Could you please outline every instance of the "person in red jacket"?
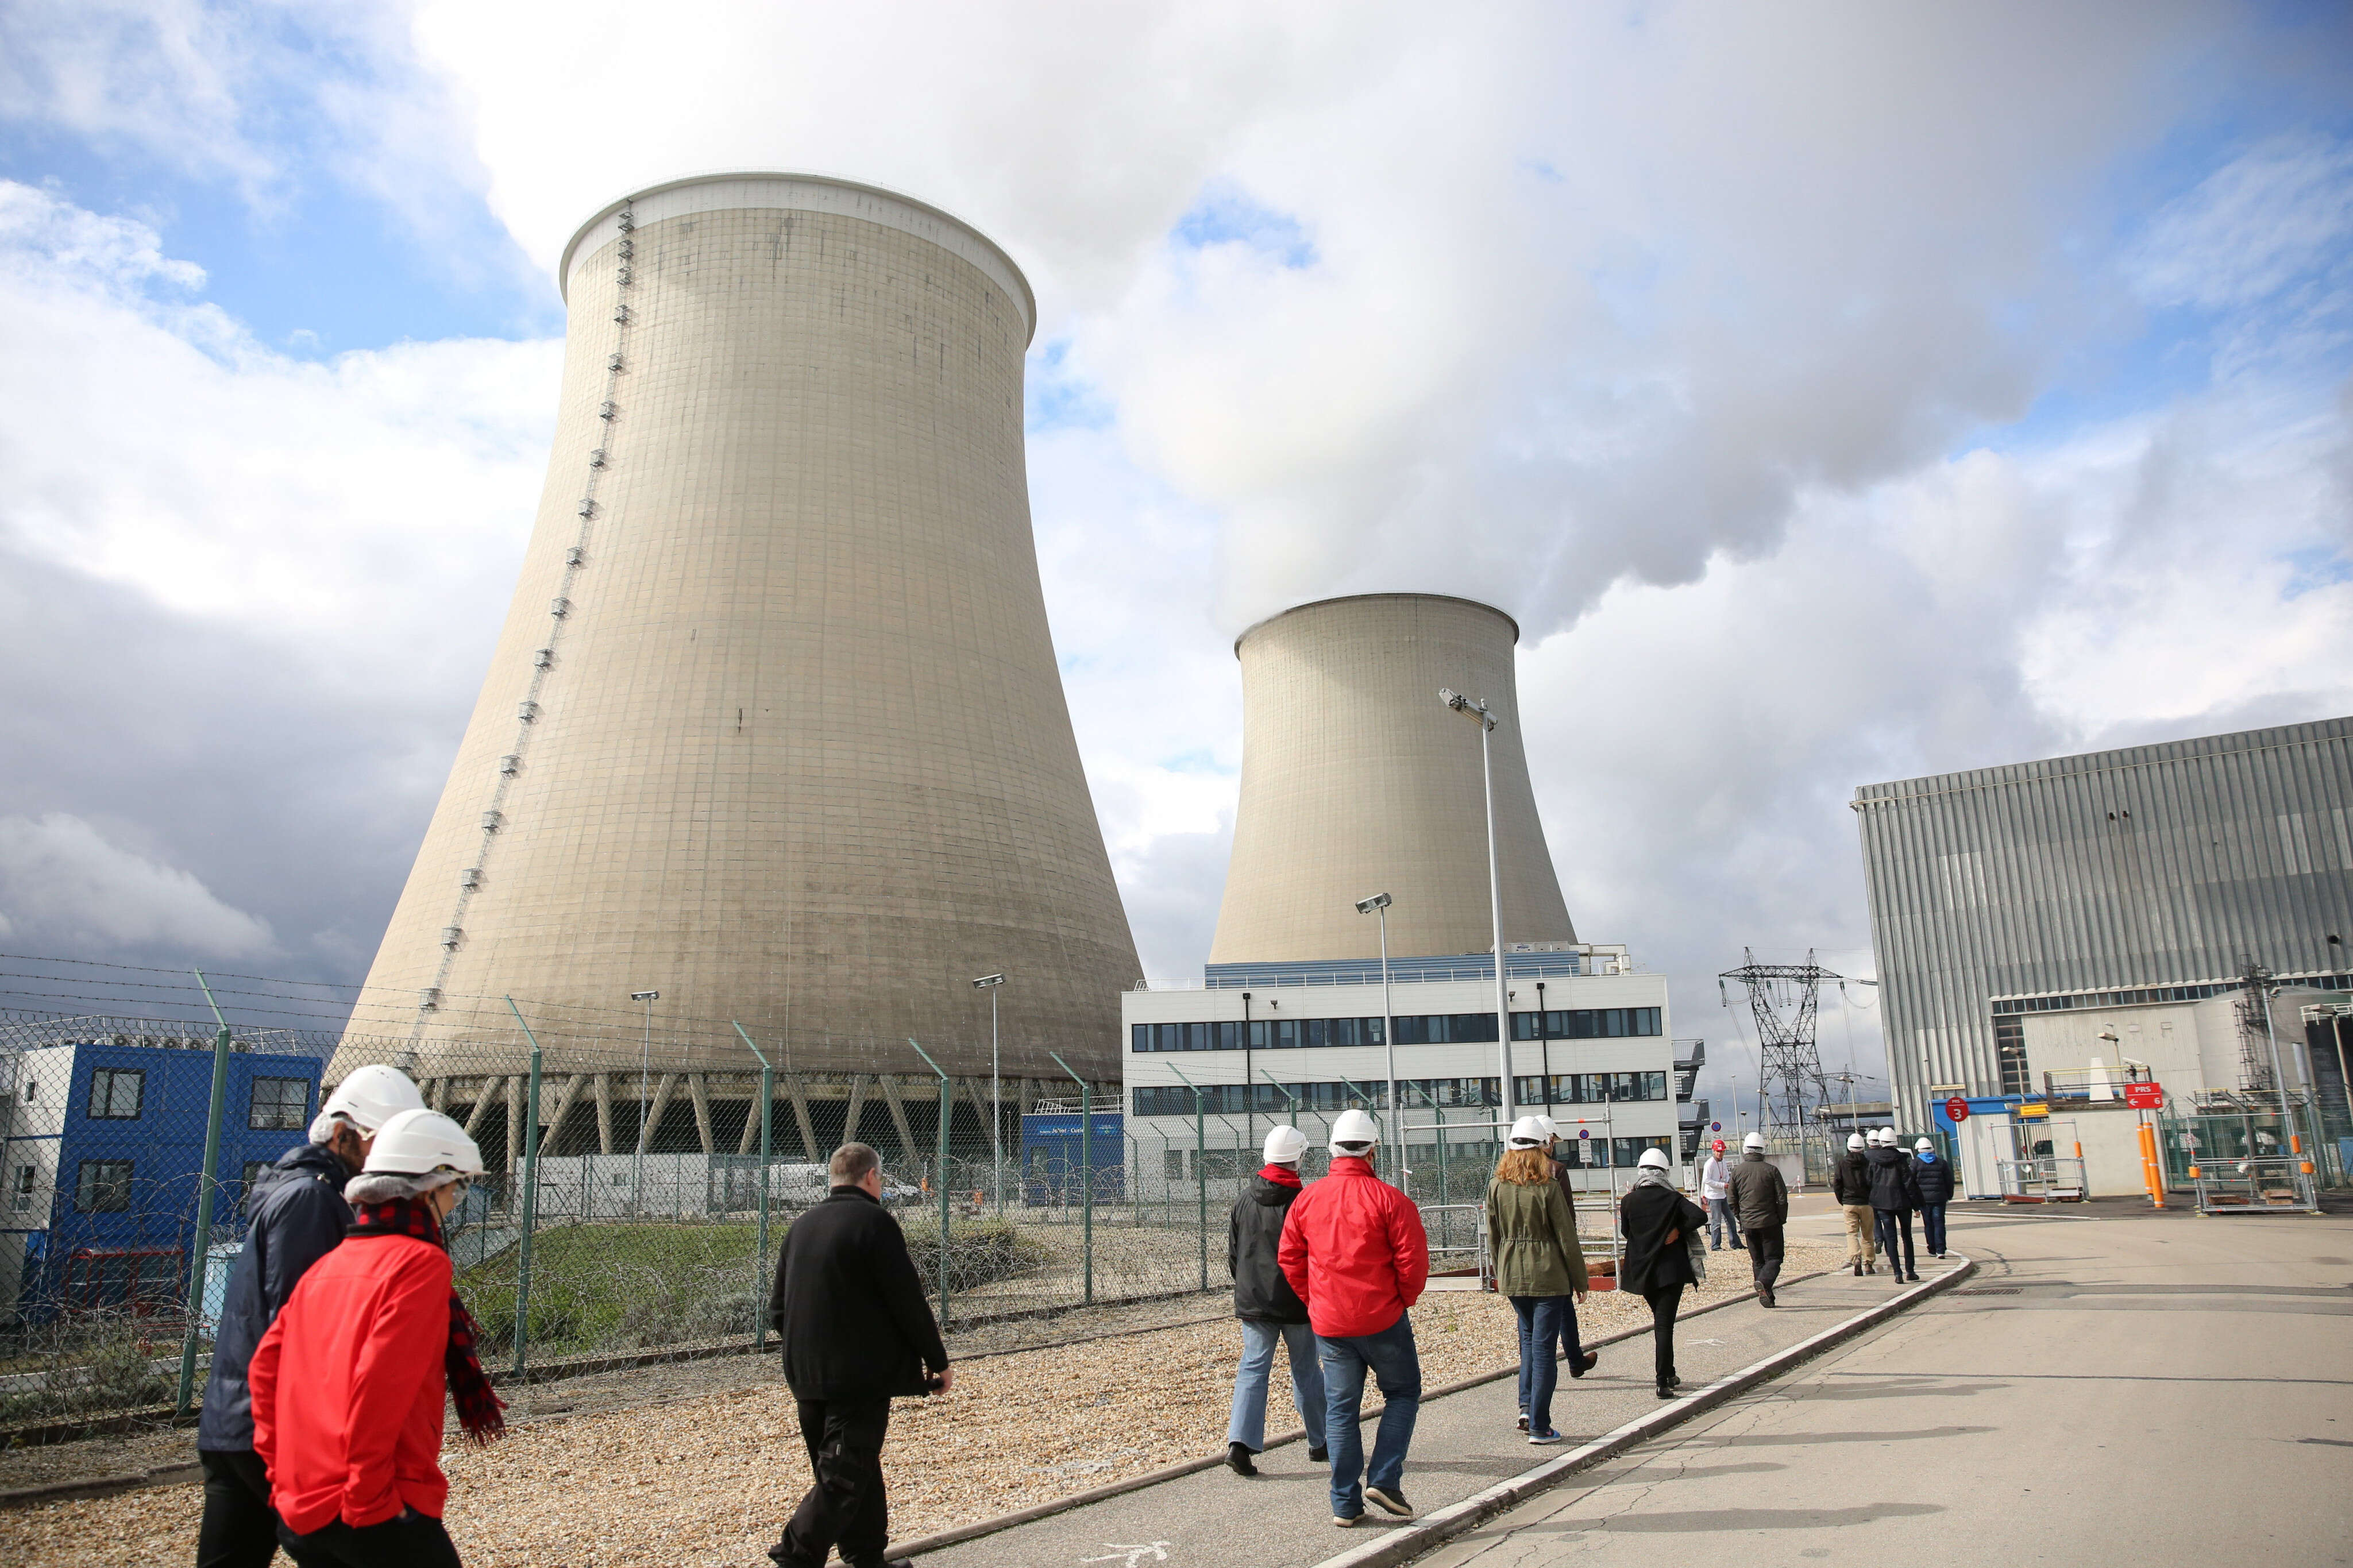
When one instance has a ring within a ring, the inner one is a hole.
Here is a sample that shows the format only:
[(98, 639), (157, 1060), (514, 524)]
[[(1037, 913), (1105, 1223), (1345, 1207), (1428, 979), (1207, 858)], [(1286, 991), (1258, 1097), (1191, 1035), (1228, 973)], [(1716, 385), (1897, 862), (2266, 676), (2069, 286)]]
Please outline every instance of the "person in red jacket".
[(478, 1148), (457, 1123), (437, 1111), (402, 1111), (385, 1123), (345, 1194), (357, 1215), (343, 1242), (308, 1271), (255, 1351), (248, 1371), (256, 1450), (267, 1468), (280, 1543), (301, 1568), (459, 1568), (459, 1559), (440, 1521), (448, 1488), (438, 1465), (445, 1394), (453, 1395), (469, 1438), (485, 1444), (503, 1431), (501, 1405), (474, 1352), (475, 1324), (452, 1289), (453, 1269), (440, 1227), (482, 1166)]
[[(1401, 1475), (1418, 1415), (1422, 1382), (1409, 1312), (1426, 1285), (1430, 1267), (1426, 1235), (1414, 1202), (1373, 1173), (1377, 1130), (1367, 1113), (1351, 1109), (1335, 1120), (1329, 1148), (1333, 1157), (1328, 1175), (1293, 1200), (1278, 1245), (1277, 1265), (1306, 1307), (1318, 1343), (1325, 1392), (1325, 1435), (1334, 1524), (1345, 1528), (1356, 1524), (1367, 1501), (1396, 1520), (1415, 1517), (1401, 1488)], [(1364, 1464), (1359, 1419), (1364, 1383), (1369, 1368), (1385, 1400), (1369, 1466)]]

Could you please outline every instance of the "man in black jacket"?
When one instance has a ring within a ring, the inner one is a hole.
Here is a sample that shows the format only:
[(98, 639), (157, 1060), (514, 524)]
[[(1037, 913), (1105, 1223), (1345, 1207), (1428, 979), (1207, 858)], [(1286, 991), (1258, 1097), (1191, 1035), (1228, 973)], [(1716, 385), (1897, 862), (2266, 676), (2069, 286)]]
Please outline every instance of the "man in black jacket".
[(1938, 1156), (1933, 1143), (1926, 1137), (1917, 1140), (1912, 1169), (1921, 1203), (1925, 1251), (1940, 1259), (1946, 1256), (1946, 1211), (1956, 1192), (1956, 1178), (1952, 1163)]
[(1787, 1184), (1778, 1168), (1766, 1159), (1764, 1138), (1753, 1131), (1744, 1141), (1743, 1159), (1730, 1173), (1730, 1193), (1752, 1265), (1753, 1288), (1760, 1302), (1767, 1308), (1777, 1307), (1775, 1289), (1785, 1252), (1784, 1232), (1789, 1205)]
[(815, 1481), (769, 1556), (785, 1568), (822, 1568), (835, 1546), (851, 1568), (902, 1568), (882, 1557), (888, 1538), (888, 1500), (880, 1462), (892, 1396), (948, 1392), (955, 1376), (900, 1226), (881, 1205), (881, 1173), (875, 1150), (853, 1142), (831, 1156), (829, 1197), (795, 1221), (782, 1246), (768, 1318), (781, 1338), (785, 1375), (793, 1394)]
[(1917, 1281), (1912, 1223), (1913, 1213), (1920, 1206), (1920, 1194), (1911, 1160), (1902, 1150), (1893, 1127), (1873, 1134), (1866, 1152), (1870, 1166), (1872, 1200), (1875, 1214), (1880, 1250), (1888, 1257), (1898, 1282)]
[(1296, 1406), (1308, 1436), (1311, 1462), (1326, 1463), (1324, 1386), (1319, 1349), (1304, 1306), (1278, 1265), (1277, 1250), (1289, 1208), (1303, 1188), (1297, 1164), (1309, 1141), (1297, 1128), (1282, 1124), (1268, 1133), (1263, 1149), (1265, 1164), (1234, 1205), (1229, 1216), (1229, 1270), (1234, 1284), (1235, 1315), (1243, 1328), (1243, 1350), (1237, 1375), (1229, 1430), (1228, 1464), (1240, 1476), (1258, 1474), (1250, 1457), (1263, 1450), (1266, 1411), (1273, 1354), (1278, 1340), (1285, 1346)]
[(205, 1500), (198, 1540), (197, 1568), (266, 1568), (279, 1548), (277, 1527), (264, 1464), (255, 1451), (247, 1368), (259, 1342), (305, 1272), (341, 1243), (353, 1218), (342, 1190), (362, 1167), (376, 1130), (400, 1110), (422, 1109), (423, 1100), (410, 1079), (392, 1067), (376, 1065), (356, 1068), (338, 1086), (311, 1126), (309, 1142), (290, 1151), (260, 1173), (245, 1203), (250, 1224), (241, 1251), (230, 1268), (196, 1435)]

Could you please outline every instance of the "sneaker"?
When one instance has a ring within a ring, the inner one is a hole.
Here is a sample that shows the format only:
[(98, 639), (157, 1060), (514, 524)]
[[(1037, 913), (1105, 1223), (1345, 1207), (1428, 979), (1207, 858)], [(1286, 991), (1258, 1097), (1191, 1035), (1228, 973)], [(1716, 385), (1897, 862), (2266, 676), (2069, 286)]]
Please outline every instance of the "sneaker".
[(1563, 1440), (1562, 1436), (1556, 1430), (1547, 1428), (1530, 1432), (1527, 1440), (1531, 1446), (1546, 1446), (1559, 1443)]
[(1581, 1378), (1597, 1366), (1599, 1358), (1598, 1352), (1585, 1352), (1579, 1359), (1570, 1362), (1568, 1369), (1571, 1378)]
[(1861, 1278), (1864, 1271), (1862, 1263), (1858, 1260), (1852, 1263), (1852, 1272), (1853, 1277)]
[(1360, 1521), (1362, 1515), (1342, 1515), (1335, 1514), (1332, 1519), (1333, 1525), (1337, 1528), (1349, 1529), (1356, 1527)]
[(1670, 1386), (1679, 1388), (1683, 1385), (1684, 1380), (1677, 1373), (1672, 1373), (1667, 1381)]
[(1771, 1309), (1777, 1307), (1777, 1302), (1774, 1291), (1770, 1286), (1760, 1286), (1760, 1293), (1763, 1305), (1767, 1308)]
[(1330, 1461), (1327, 1448), (1318, 1447), (1309, 1448), (1307, 1456), (1310, 1461), (1316, 1464), (1326, 1464)]
[(1400, 1490), (1367, 1486), (1363, 1489), (1366, 1500), (1394, 1518), (1411, 1521), (1415, 1516), (1415, 1511)]
[(1253, 1477), (1260, 1474), (1251, 1460), (1251, 1451), (1247, 1445), (1240, 1442), (1229, 1442), (1225, 1463), (1235, 1474), (1244, 1477)]
[(1657, 1387), (1657, 1396), (1662, 1400), (1672, 1400), (1678, 1396), (1673, 1387), (1667, 1384), (1662, 1383)]
[(1516, 1429), (1523, 1433), (1528, 1432), (1529, 1426), (1529, 1419), (1526, 1411), (1521, 1411), (1518, 1415), (1516, 1420)]

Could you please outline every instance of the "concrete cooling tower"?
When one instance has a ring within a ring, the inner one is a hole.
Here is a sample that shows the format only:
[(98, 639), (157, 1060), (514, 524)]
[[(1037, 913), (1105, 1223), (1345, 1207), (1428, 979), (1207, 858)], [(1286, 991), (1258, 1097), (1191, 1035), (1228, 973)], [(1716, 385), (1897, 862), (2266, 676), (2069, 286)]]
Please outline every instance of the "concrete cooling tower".
[(1478, 722), (1441, 704), (1441, 687), (1486, 700), (1501, 721), (1492, 738), (1504, 942), (1576, 941), (1536, 811), (1522, 738), (1514, 671), (1517, 625), (1499, 610), (1461, 599), (1425, 595), (1371, 595), (1303, 605), (1252, 626), (1237, 640), (1245, 699), (1244, 752), (1231, 861), (1210, 959), (1212, 963), (1357, 959), (1378, 953), (1377, 923), (1355, 910), (1356, 900), (1388, 891), (1390, 953), (1421, 955), (1485, 952), (1493, 943)]
[(1005, 1072), (1060, 1079), (1049, 1049), (1106, 1071), (1116, 1062), (1120, 993), (1140, 973), (1070, 723), (1043, 603), (1026, 496), (1023, 373), (1035, 302), (1020, 271), (991, 240), (945, 213), (881, 189), (797, 174), (701, 176), (640, 191), (592, 217), (563, 252), (568, 326), (557, 429), (543, 497), (488, 676), (342, 1053), (406, 1038), (426, 1078), (492, 1036), (507, 994), (536, 1014), (552, 1070), (602, 1029), (637, 1059), (638, 990), (659, 990), (650, 1024), (655, 1068), (747, 1066), (726, 1020), (787, 1051), (793, 1070), (923, 1071), (904, 1038), (918, 1037), (951, 1071), (989, 1071), (989, 1005), (970, 981), (1000, 971)]

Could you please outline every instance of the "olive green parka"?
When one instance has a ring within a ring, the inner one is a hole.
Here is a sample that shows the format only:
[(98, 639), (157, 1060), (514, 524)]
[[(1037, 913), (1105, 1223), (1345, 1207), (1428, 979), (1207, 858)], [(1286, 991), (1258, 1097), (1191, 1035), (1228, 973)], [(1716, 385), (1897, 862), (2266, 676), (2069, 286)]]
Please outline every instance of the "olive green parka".
[(1492, 1179), (1483, 1206), (1498, 1293), (1509, 1296), (1564, 1296), (1588, 1289), (1588, 1278), (1570, 1203), (1556, 1181), (1520, 1184)]

